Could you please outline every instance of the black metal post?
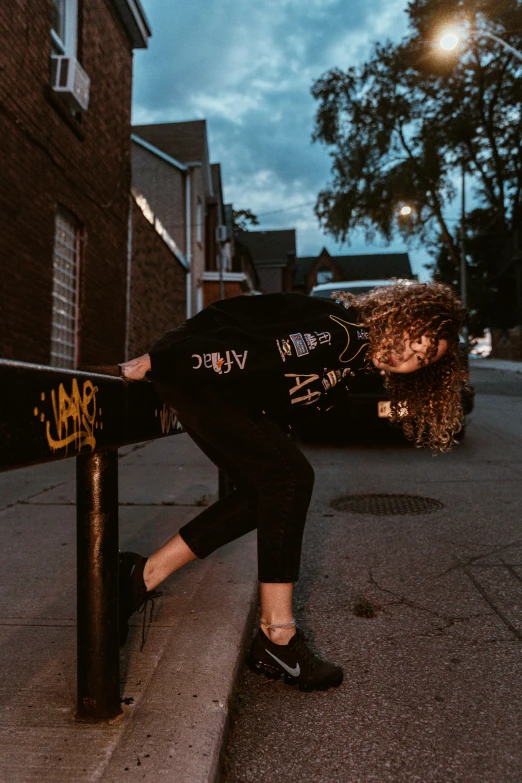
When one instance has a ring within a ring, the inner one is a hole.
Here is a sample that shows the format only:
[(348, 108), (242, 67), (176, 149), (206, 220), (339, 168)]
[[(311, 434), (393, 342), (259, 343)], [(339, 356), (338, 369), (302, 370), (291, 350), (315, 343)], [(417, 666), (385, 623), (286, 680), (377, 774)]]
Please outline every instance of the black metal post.
[(81, 720), (102, 721), (114, 718), (121, 713), (119, 671), (118, 577), (118, 450), (106, 450), (77, 457), (77, 705), (77, 718)]

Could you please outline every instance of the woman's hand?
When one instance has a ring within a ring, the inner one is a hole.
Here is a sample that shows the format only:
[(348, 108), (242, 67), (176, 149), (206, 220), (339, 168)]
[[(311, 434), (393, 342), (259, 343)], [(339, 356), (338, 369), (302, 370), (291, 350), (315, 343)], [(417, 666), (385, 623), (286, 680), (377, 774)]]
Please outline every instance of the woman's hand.
[(129, 380), (142, 380), (147, 372), (151, 369), (151, 363), (149, 354), (144, 354), (144, 355), (129, 361), (120, 364), (122, 375)]

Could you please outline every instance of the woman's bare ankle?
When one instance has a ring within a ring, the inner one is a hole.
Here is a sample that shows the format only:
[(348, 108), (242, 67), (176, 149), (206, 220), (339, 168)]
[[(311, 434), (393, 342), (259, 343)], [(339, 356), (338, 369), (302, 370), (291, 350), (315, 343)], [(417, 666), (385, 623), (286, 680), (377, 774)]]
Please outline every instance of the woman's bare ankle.
[[(273, 643), (281, 645), (287, 645), (296, 632), (295, 623), (293, 620), (287, 623), (277, 623), (275, 622), (271, 624), (262, 619), (260, 625), (261, 629), (265, 634)], [(286, 627), (275, 627), (282, 625)]]
[(150, 557), (145, 564), (143, 573), (143, 577), (146, 589), (149, 591), (153, 590), (159, 583), (155, 579), (154, 568), (150, 561)]

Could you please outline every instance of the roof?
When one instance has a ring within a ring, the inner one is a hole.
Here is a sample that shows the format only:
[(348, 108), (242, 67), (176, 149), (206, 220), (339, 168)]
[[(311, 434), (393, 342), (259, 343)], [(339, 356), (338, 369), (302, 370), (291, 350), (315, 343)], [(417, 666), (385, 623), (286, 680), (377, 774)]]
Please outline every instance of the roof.
[(111, 0), (120, 18), (126, 33), (131, 43), (133, 49), (140, 48), (147, 48), (148, 44), (148, 39), (152, 34), (150, 27), (143, 9), (139, 0)]
[(296, 233), (295, 229), (288, 229), (286, 230), (252, 231), (243, 231), (238, 233), (237, 238), (240, 242), (247, 246), (250, 252), (256, 267), (286, 267), (288, 260), (288, 254), (296, 254)]
[(139, 125), (133, 126), (132, 130), (134, 134), (181, 163), (201, 163), (206, 162), (208, 157), (206, 120), (195, 120), (194, 121)]
[(137, 144), (165, 161), (179, 170), (183, 171), (187, 171), (187, 167), (182, 164), (153, 145), (142, 139), (135, 134), (131, 134), (131, 141)]
[[(362, 254), (358, 255), (330, 256), (331, 261), (339, 270), (344, 280), (357, 280), (380, 279), (395, 277), (406, 278), (412, 278), (412, 271), (408, 253), (384, 253), (380, 254)], [(311, 268), (318, 260), (319, 256), (297, 258), (295, 263), (294, 286), (305, 286), (307, 275)]]
[(217, 163), (210, 164), (210, 173), (212, 184), (212, 189), (215, 201), (218, 205), (220, 222), (223, 218), (222, 210), (223, 198), (221, 165), (222, 164)]

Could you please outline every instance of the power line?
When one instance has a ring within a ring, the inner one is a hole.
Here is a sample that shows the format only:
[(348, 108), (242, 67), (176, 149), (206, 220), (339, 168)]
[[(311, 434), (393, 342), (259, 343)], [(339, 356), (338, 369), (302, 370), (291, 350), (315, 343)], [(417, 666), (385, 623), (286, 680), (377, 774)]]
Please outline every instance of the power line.
[(291, 211), (295, 209), (301, 208), (313, 205), (317, 202), (315, 200), (313, 201), (306, 202), (283, 209), (276, 210), (269, 212), (259, 214), (255, 217), (263, 217), (272, 215), (279, 214)]

